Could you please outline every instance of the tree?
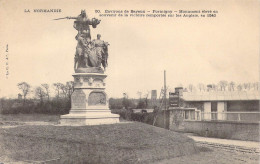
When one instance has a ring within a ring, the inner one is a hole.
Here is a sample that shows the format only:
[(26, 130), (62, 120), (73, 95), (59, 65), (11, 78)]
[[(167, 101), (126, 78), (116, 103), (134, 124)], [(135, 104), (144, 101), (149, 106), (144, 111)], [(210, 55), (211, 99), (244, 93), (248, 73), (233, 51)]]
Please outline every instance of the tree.
[(24, 99), (24, 103), (25, 103), (26, 97), (30, 91), (31, 86), (27, 83), (26, 82), (22, 82), (17, 84), (18, 88), (22, 91)]
[(41, 84), (41, 85), (44, 89), (46, 91), (44, 91), (48, 99), (49, 102), (49, 92), (50, 94), (49, 88), (49, 84), (44, 83), (46, 84)]
[(63, 84), (61, 84), (60, 88), (62, 92), (61, 91), (60, 96), (66, 98), (67, 96), (67, 91), (68, 93), (66, 86)]
[(217, 91), (218, 90), (218, 86), (216, 84), (212, 84), (212, 90)]
[(128, 94), (127, 93), (123, 93), (123, 99), (122, 103), (125, 108), (125, 109), (129, 109), (128, 108), (130, 105), (130, 103), (128, 99)]
[(74, 82), (73, 81), (69, 81), (68, 83), (67, 81), (65, 86), (66, 92), (66, 98), (67, 96), (70, 100), (72, 94), (74, 90)]
[(237, 85), (237, 90), (240, 91), (243, 89), (242, 85), (240, 84)]
[(198, 86), (198, 87), (200, 91), (204, 90), (205, 92), (205, 85), (203, 83), (199, 83)]
[(243, 83), (243, 88), (246, 90), (250, 90), (250, 86), (251, 88), (250, 83)]
[(211, 91), (216, 89), (212, 88), (214, 87), (214, 84), (208, 84), (207, 87), (207, 91)]
[(190, 83), (188, 87), (190, 92), (193, 92), (194, 86), (191, 84)]
[(128, 99), (128, 94), (127, 93), (123, 93), (123, 98)]
[(148, 106), (148, 99), (150, 92), (151, 91), (147, 91), (147, 93), (145, 95), (145, 103), (147, 109)]
[(61, 89), (64, 85), (61, 83), (54, 83), (53, 85), (56, 92), (56, 97), (59, 98), (60, 96)]
[(232, 80), (229, 84), (229, 89), (230, 91), (234, 91), (234, 88), (235, 84)]
[(260, 82), (256, 82), (255, 84), (256, 86), (256, 90), (259, 90), (260, 86)]
[(35, 95), (38, 99), (39, 97), (41, 101), (41, 103), (43, 103), (43, 99), (46, 95), (46, 94), (43, 88), (39, 87), (38, 86), (35, 90)]
[(66, 83), (66, 86), (68, 87), (69, 93), (68, 91), (69, 95), (70, 98), (74, 90), (74, 82), (72, 81), (70, 81)]
[(253, 84), (249, 82), (248, 85), (248, 90), (251, 90), (252, 85)]
[(228, 84), (228, 82), (224, 80), (223, 80), (219, 82), (220, 89), (221, 91), (225, 91)]
[(259, 85), (260, 83), (259, 82), (255, 82), (251, 85), (253, 86), (254, 90), (258, 90), (259, 89)]
[(142, 94), (142, 92), (138, 91), (137, 94), (141, 100)]
[(70, 82), (66, 82), (66, 85), (62, 84), (60, 88), (64, 97), (65, 98), (66, 98), (70, 99), (73, 92), (74, 86), (72, 81), (68, 81)]

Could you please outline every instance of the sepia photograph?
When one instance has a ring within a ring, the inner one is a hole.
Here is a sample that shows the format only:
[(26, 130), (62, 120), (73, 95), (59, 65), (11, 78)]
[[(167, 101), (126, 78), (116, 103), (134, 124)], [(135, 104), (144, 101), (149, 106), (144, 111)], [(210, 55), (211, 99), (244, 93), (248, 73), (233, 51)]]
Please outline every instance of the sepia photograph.
[(260, 81), (259, 77), (260, 31), (260, 2), (256, 0), (141, 0), (101, 0), (97, 1), (85, 0), (0, 0), (0, 164), (144, 164), (245, 164), (259, 164), (260, 143)]

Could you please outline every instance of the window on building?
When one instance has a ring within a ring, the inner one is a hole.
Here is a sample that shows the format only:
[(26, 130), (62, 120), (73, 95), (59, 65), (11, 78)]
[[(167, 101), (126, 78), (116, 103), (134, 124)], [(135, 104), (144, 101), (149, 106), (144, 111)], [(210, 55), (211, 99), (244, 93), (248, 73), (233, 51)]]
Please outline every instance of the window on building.
[(211, 102), (211, 112), (217, 112), (217, 102)]
[[(217, 112), (217, 102), (211, 102), (211, 112)], [(217, 113), (211, 113), (211, 119), (213, 120), (217, 120)]]

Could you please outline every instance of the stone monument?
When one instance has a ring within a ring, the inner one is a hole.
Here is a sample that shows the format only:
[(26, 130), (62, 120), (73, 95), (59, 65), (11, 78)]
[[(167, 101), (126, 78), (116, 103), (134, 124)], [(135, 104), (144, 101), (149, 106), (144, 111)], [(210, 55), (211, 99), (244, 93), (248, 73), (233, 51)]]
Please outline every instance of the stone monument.
[(55, 20), (64, 19), (76, 19), (74, 22), (74, 27), (78, 32), (75, 38), (78, 42), (74, 59), (74, 69), (75, 73), (72, 75), (74, 78), (74, 91), (71, 97), (71, 109), (69, 114), (64, 115), (60, 116), (60, 125), (73, 125), (77, 126), (88, 125), (111, 124), (119, 122), (119, 115), (110, 113), (109, 106), (108, 96), (105, 91), (106, 87), (106, 83), (105, 80), (107, 76), (105, 73), (105, 70), (107, 66), (108, 52), (108, 48), (109, 44), (101, 39), (101, 35), (99, 34), (97, 35), (97, 39), (91, 40), (90, 25), (95, 29), (100, 22), (101, 21), (95, 18), (89, 19), (86, 14), (85, 10), (82, 10), (80, 15), (77, 17), (68, 17), (55, 19)]

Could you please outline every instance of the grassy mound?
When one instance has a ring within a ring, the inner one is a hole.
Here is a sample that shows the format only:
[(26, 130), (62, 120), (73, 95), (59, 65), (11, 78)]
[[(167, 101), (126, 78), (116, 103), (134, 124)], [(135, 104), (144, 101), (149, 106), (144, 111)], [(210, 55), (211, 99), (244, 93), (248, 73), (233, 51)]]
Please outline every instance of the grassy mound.
[(126, 123), (124, 124), (103, 125), (97, 126), (67, 127), (57, 126), (20, 126), (15, 128), (5, 129), (0, 129), (0, 151), (2, 155), (21, 161), (31, 160), (34, 161), (43, 161), (60, 158), (54, 162), (59, 163), (147, 163), (167, 158), (171, 158), (179, 156), (189, 155), (198, 152), (193, 140), (181, 134), (163, 129), (140, 123)]

